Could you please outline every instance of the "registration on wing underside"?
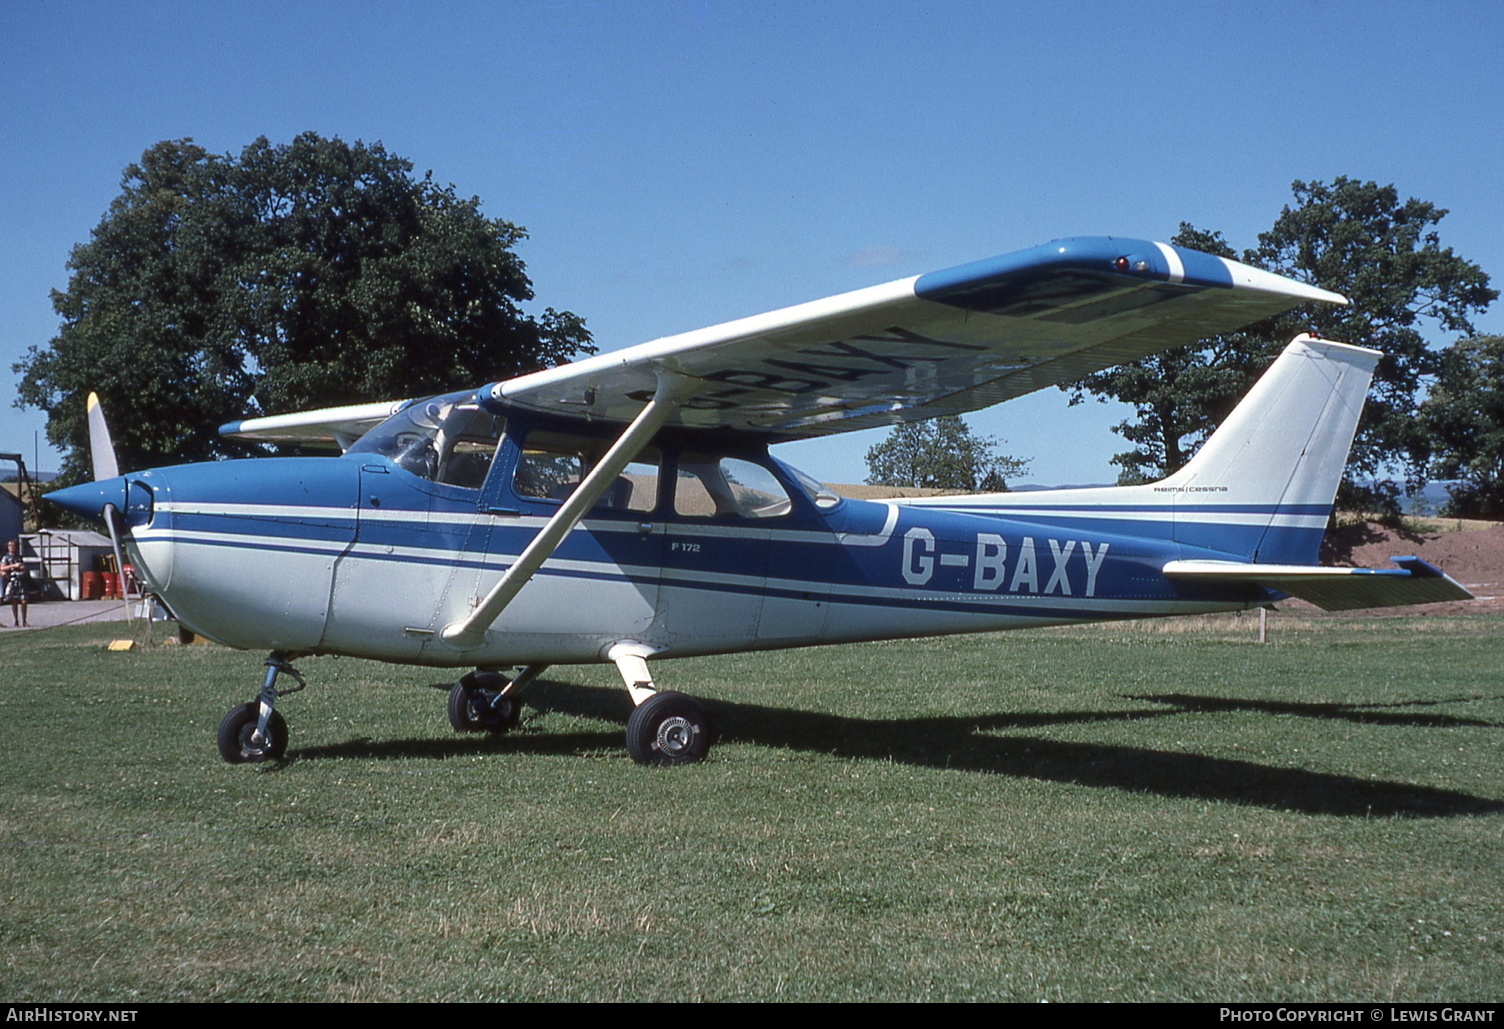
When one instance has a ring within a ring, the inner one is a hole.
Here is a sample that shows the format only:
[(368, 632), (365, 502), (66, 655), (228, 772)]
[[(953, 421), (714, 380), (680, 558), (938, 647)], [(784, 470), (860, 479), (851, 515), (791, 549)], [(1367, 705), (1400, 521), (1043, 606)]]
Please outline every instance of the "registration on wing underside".
[(675, 380), (674, 409), (666, 424), (747, 430), (785, 440), (976, 410), (1287, 309), (1309, 299), (1342, 299), (1232, 262), (1145, 241), (1096, 238), (1060, 241), (1032, 250), (869, 288), (643, 344), (493, 385), (482, 394), (497, 404), (626, 423), (655, 395), (663, 378)]

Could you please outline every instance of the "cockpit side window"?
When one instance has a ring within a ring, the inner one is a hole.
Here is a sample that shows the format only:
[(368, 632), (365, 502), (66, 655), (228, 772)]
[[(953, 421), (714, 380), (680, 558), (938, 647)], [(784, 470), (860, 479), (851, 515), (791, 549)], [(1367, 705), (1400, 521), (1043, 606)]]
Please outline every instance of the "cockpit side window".
[(779, 466), (804, 492), (819, 511), (829, 511), (840, 504), (842, 498), (832, 489), (801, 470), (781, 461), (774, 460)]
[(435, 481), (478, 490), (484, 482), (494, 458), (504, 425), (504, 418), (471, 406), (458, 406), (442, 423), (436, 442), (438, 457)]
[[(608, 449), (610, 442), (561, 432), (534, 430), (527, 434), (513, 476), (513, 490), (519, 497), (560, 503), (572, 494)], [(593, 511), (615, 510), (645, 513), (656, 509), (659, 474), (659, 456), (655, 449), (647, 448), (630, 463), (595, 503)]]
[(404, 470), (427, 480), (465, 488), (478, 490), (484, 481), (495, 454), (505, 423), (504, 418), (479, 409), (471, 391), (416, 401), (374, 428), (350, 447), (348, 453), (371, 453), (386, 456)]

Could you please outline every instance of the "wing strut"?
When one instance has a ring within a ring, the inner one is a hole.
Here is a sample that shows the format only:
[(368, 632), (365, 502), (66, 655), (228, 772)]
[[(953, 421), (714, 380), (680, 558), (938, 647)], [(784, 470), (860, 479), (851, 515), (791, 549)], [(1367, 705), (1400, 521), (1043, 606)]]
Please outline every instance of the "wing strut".
[(684, 380), (679, 376), (660, 370), (655, 395), (564, 503), (544, 526), (483, 600), (466, 619), (446, 625), (440, 634), (446, 644), (461, 651), (483, 644), (486, 631), (585, 514), (606, 491), (664, 423), (677, 405), (676, 389)]

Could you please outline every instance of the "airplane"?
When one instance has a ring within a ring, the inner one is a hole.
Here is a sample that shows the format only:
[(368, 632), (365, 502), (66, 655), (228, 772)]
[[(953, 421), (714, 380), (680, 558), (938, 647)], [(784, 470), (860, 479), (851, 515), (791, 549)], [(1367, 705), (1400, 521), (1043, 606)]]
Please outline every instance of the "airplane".
[(230, 647), (269, 652), (257, 698), (229, 710), (216, 734), (220, 756), (233, 763), (283, 758), (289, 735), (277, 699), (307, 685), (293, 661), (329, 653), (465, 671), (450, 689), (446, 713), (455, 731), (502, 733), (517, 726), (525, 690), (552, 664), (615, 664), (634, 706), (626, 726), (626, 750), (641, 765), (680, 765), (704, 759), (715, 733), (703, 704), (657, 684), (651, 665), (675, 657), (1249, 609), (1295, 595), (1330, 610), (1468, 599), (1471, 595), (1443, 572), (1411, 556), (1384, 570), (1318, 567), (1316, 557), (1379, 352), (1307, 336), (1295, 338), (1185, 468), (1148, 485), (863, 502), (845, 498), (768, 453), (779, 442), (974, 410), (1259, 320), (1303, 303), (1346, 304), (1342, 296), (1226, 259), (1156, 242), (1083, 236), (732, 321), (448, 395), (246, 419), (220, 428), (227, 436), (334, 447), (341, 456), (263, 457), (119, 473), (98, 402), (89, 402), (96, 480), (49, 494), (55, 504), (102, 521), (141, 579), (187, 629)]

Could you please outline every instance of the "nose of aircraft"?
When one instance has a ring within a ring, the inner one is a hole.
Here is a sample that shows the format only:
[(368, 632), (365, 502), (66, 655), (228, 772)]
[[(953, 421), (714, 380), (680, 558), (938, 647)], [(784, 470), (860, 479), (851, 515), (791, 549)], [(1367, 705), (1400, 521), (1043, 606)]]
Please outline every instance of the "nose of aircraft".
[(126, 526), (136, 529), (152, 521), (155, 503), (159, 491), (167, 487), (167, 481), (159, 470), (125, 475), (82, 484), (47, 494), (47, 499), (71, 512), (102, 522), (106, 505), (112, 505), (123, 515)]
[(172, 549), (170, 541), (143, 547), (136, 531), (153, 523), (158, 489), (166, 487), (165, 479), (157, 471), (128, 474), (81, 484), (46, 494), (47, 499), (68, 511), (104, 524), (106, 506), (113, 506), (121, 515), (117, 527), (123, 522), (124, 538), (117, 540), (128, 553), (121, 556), (135, 567), (138, 575), (149, 583), (158, 594), (170, 576)]
[(70, 512), (96, 520), (102, 520), (104, 505), (113, 504), (118, 510), (125, 511), (127, 504), (127, 479), (123, 475), (112, 478), (84, 483), (46, 494), (45, 498)]

